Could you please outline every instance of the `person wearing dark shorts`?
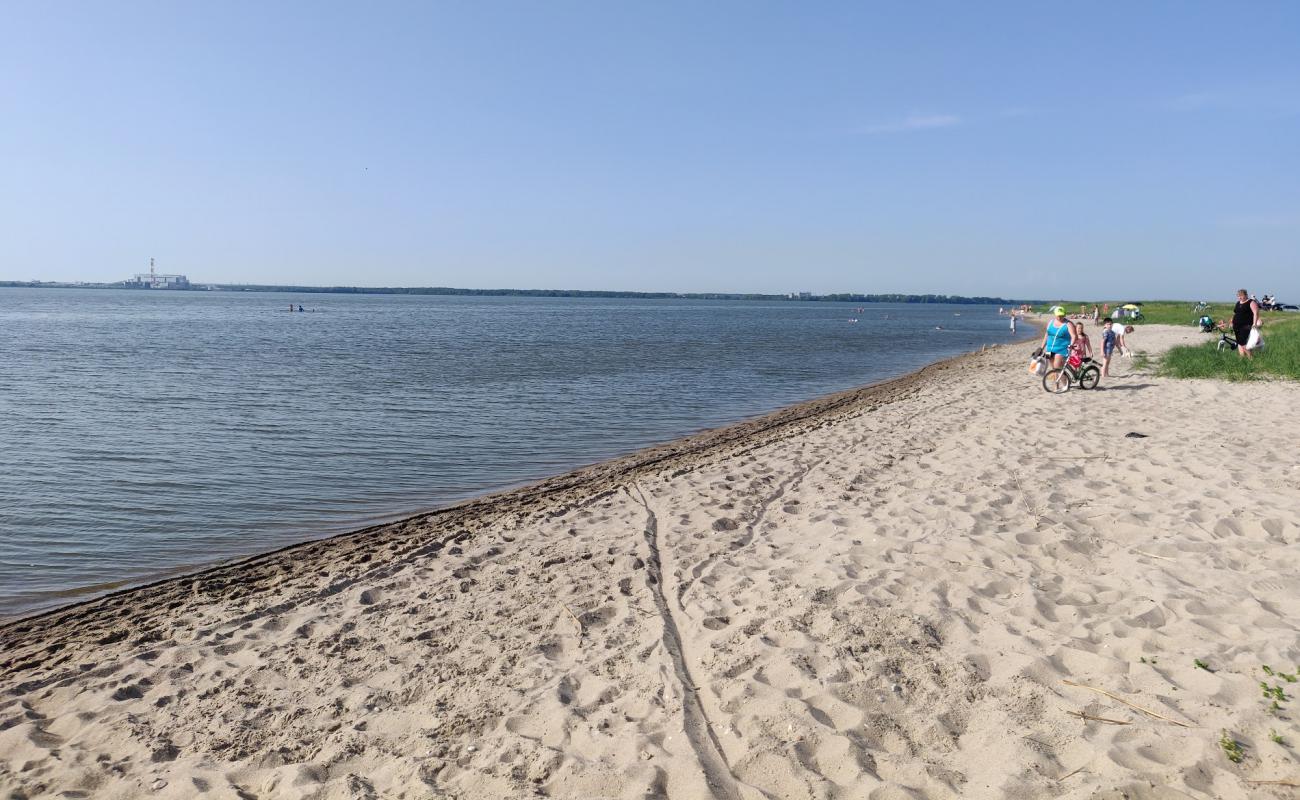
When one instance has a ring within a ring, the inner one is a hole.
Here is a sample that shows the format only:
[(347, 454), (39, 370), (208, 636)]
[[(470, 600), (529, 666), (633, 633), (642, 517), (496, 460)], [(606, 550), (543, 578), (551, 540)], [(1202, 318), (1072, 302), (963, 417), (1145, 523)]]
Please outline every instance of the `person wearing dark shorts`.
[(1247, 347), (1252, 328), (1259, 328), (1259, 307), (1257, 301), (1250, 299), (1246, 289), (1239, 289), (1232, 319), (1232, 326), (1237, 343), (1239, 356), (1247, 358), (1254, 357)]
[(1102, 374), (1103, 377), (1109, 377), (1109, 366), (1113, 352), (1116, 346), (1118, 336), (1113, 324), (1113, 320), (1106, 318), (1103, 323), (1104, 330), (1102, 338), (1103, 351)]

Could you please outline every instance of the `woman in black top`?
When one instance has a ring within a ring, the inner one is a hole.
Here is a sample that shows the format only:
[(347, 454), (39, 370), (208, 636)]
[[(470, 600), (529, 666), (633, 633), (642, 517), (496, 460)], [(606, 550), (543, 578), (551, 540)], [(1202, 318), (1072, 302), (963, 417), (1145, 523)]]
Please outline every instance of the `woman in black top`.
[(1238, 344), (1239, 355), (1248, 358), (1253, 358), (1252, 354), (1246, 347), (1252, 328), (1259, 328), (1259, 306), (1255, 300), (1249, 299), (1246, 289), (1239, 289), (1237, 293), (1237, 302), (1234, 308), (1232, 323), (1235, 338)]

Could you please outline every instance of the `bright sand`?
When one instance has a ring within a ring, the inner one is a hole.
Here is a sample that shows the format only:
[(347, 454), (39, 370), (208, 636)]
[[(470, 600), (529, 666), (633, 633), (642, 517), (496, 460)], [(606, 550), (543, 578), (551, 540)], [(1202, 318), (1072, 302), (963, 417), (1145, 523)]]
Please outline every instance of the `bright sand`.
[[(0, 785), (6, 797), (509, 798), (1294, 797), (1295, 788), (1251, 781), (1300, 781), (1300, 685), (1262, 671), (1294, 672), (1300, 659), (1300, 464), (1300, 394), (1293, 383), (1180, 382), (1135, 373), (1132, 360), (1118, 359), (1120, 377), (1096, 391), (1049, 395), (1025, 372), (1026, 345), (962, 357), (879, 387), (836, 396), (475, 503), (139, 589), (0, 628)], [(1132, 337), (1135, 348), (1155, 353), (1196, 333), (1146, 325)], [(1224, 730), (1245, 749), (1241, 764), (1231, 763), (1219, 743)], [(1285, 695), (1272, 713), (1260, 681)]]

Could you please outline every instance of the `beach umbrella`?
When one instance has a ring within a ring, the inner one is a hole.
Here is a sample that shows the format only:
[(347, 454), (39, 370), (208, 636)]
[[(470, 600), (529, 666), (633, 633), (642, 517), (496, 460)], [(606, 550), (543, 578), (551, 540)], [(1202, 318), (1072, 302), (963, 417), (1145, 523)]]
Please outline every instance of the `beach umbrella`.
[(1126, 304), (1122, 307), (1129, 310), (1139, 310), (1140, 306), (1133, 304)]

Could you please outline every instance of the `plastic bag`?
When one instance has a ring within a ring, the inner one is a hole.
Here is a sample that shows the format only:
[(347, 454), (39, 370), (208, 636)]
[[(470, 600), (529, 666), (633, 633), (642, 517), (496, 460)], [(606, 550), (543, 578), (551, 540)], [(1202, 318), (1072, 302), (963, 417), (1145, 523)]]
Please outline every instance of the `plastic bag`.
[(1031, 359), (1029, 366), (1029, 372), (1035, 375), (1042, 376), (1048, 371), (1047, 362), (1046, 358), (1040, 355)]
[(1263, 347), (1263, 342), (1259, 328), (1252, 327), (1248, 338), (1245, 347), (1248, 350), (1258, 349)]

